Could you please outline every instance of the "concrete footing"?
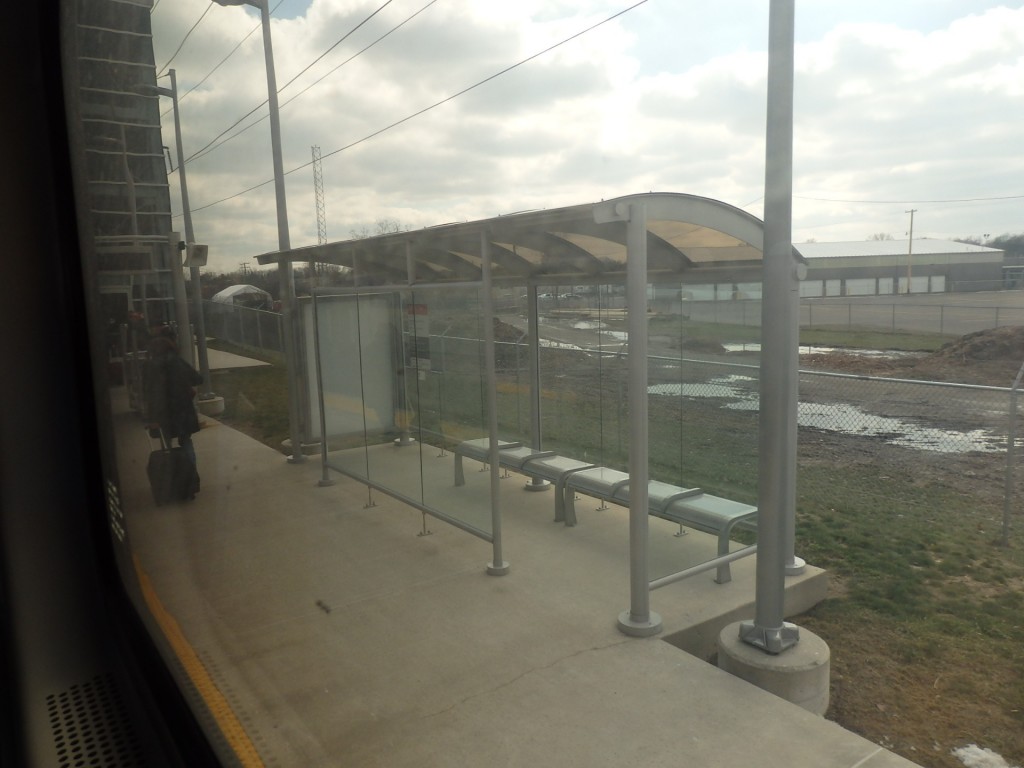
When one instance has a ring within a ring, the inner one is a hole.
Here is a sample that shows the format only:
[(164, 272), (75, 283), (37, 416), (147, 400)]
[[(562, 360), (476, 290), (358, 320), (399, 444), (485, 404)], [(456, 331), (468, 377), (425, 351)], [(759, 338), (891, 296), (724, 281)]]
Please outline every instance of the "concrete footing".
[(734, 675), (818, 715), (824, 715), (829, 705), (830, 652), (826, 643), (819, 637), (805, 629), (799, 630), (799, 642), (781, 653), (773, 655), (740, 639), (740, 622), (727, 625), (721, 630), (718, 642), (718, 666)]
[(197, 400), (198, 410), (203, 415), (216, 418), (223, 414), (225, 407), (225, 401), (223, 397), (219, 396), (213, 396), (211, 397), (201, 398)]

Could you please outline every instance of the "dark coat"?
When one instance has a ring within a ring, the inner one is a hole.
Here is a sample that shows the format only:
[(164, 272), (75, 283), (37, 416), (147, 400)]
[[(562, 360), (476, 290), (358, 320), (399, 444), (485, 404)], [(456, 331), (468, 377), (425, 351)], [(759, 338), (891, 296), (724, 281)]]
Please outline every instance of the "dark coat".
[(144, 373), (144, 386), (147, 422), (158, 424), (167, 439), (187, 437), (199, 431), (199, 423), (194, 403), (195, 389), (202, 381), (202, 376), (175, 352), (168, 351), (151, 357), (147, 362)]

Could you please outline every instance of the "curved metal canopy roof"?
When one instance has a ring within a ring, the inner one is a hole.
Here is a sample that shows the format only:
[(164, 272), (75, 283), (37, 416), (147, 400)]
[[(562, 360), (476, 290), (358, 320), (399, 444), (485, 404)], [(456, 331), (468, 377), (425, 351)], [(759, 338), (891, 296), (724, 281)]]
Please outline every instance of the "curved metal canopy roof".
[(759, 280), (762, 257), (763, 221), (739, 209), (712, 199), (677, 193), (648, 193), (576, 206), (519, 213), (477, 221), (451, 224), (265, 254), (257, 258), (261, 265), (282, 261), (327, 263), (352, 268), (359, 285), (396, 285), (478, 282), (482, 280), (482, 256), (484, 237), (490, 244), (492, 282), (500, 285), (623, 282), (626, 274), (626, 223), (621, 212), (643, 205), (647, 222), (648, 281), (699, 282)]

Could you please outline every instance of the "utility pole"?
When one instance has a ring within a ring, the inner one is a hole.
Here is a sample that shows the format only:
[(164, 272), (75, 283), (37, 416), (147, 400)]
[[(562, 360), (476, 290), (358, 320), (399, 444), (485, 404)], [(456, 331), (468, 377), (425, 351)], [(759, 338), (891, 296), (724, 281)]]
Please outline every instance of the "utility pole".
[(907, 288), (906, 292), (909, 296), (911, 292), (912, 266), (912, 254), (913, 232), (914, 213), (918, 210), (916, 209), (911, 209), (905, 212), (910, 214), (910, 222), (908, 248), (907, 275)]
[(247, 277), (250, 268), (247, 262), (240, 262), (240, 268), (243, 278)]

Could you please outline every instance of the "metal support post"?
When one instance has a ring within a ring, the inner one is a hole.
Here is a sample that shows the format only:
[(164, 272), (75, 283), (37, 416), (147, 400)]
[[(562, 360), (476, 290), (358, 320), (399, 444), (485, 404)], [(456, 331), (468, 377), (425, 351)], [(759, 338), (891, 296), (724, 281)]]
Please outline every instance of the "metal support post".
[(300, 403), (299, 357), (296, 333), (294, 280), (291, 261), (284, 255), (291, 249), (288, 224), (281, 142), (279, 107), (274, 64), (268, 0), (213, 0), (223, 6), (249, 5), (258, 9), (260, 13), (264, 45), (276, 204), (280, 259), (278, 265), (282, 311), (283, 338), (282, 343), (286, 366), (290, 437), (293, 453), (287, 460), (292, 463), (300, 463), (305, 461), (301, 446)]
[(643, 204), (631, 205), (621, 204), (625, 210), (615, 212), (627, 220), (627, 279), (626, 294), (628, 321), (628, 405), (630, 428), (629, 471), (630, 479), (629, 531), (630, 543), (630, 609), (621, 613), (618, 619), (618, 630), (630, 636), (648, 636), (656, 634), (662, 630), (662, 618), (650, 610), (648, 551), (648, 459), (647, 356), (648, 340), (647, 301), (647, 232), (646, 209)]
[(1007, 431), (1007, 443), (1003, 516), (1001, 532), (1000, 545), (1004, 547), (1009, 547), (1009, 524), (1011, 513), (1011, 506), (1010, 502), (1013, 495), (1015, 483), (1015, 467), (1017, 407), (1019, 389), (1024, 372), (1024, 364), (1022, 364), (1012, 385), (1009, 398), (1009, 409)]
[(784, 599), (787, 538), (795, 508), (797, 392), (798, 372), (799, 272), (792, 254), (792, 189), (794, 40), (795, 0), (772, 0), (770, 5), (768, 93), (766, 152), (765, 212), (763, 256), (762, 346), (759, 418), (759, 494), (758, 547), (754, 620), (740, 623), (740, 639), (774, 655), (798, 643), (800, 630), (784, 621)]
[(497, 379), (495, 369), (494, 307), (491, 268), (491, 246), (489, 233), (485, 231), (481, 233), (482, 289), (482, 305), (486, 384), (488, 404), (487, 409), (489, 443), (490, 495), (492, 522), (492, 537), (493, 557), (487, 568), (487, 574), (498, 576), (505, 575), (510, 571), (509, 563), (503, 560), (501, 528), (499, 459), (497, 400)]
[(328, 454), (329, 449), (326, 420), (325, 401), (323, 390), (323, 378), (320, 343), (320, 331), (318, 305), (316, 289), (314, 289), (312, 297), (312, 313), (314, 348), (317, 391), (317, 399), (319, 410), (321, 461), (322, 467), (321, 478), (317, 485), (321, 487), (326, 487), (334, 484), (329, 475)]
[[(528, 305), (528, 354), (530, 389), (530, 445), (535, 450), (542, 450), (541, 397), (540, 370), (539, 356), (540, 352), (537, 289), (536, 285), (529, 285), (527, 289)], [(526, 484), (526, 490), (542, 491), (551, 487), (551, 482), (543, 478), (533, 477)]]
[[(176, 69), (169, 69), (168, 74), (171, 85), (170, 90), (157, 87), (156, 91), (159, 95), (168, 96), (172, 99), (172, 107), (175, 129), (175, 138), (184, 227), (185, 244), (195, 244), (195, 238), (188, 193), (186, 169), (176, 83)], [(213, 395), (209, 365), (199, 267), (190, 265), (190, 283), (192, 291), (192, 302), (195, 318), (195, 330), (196, 348), (199, 370), (203, 380), (199, 399), (209, 399)], [(189, 358), (193, 357), (189, 348)]]
[[(297, 344), (295, 332), (295, 296), (292, 262), (285, 257), (278, 264), (283, 321), (283, 344), (287, 375), (290, 437), (293, 452), (288, 462), (301, 463), (306, 459), (302, 453), (299, 405), (299, 382)], [(279, 248), (282, 254), (290, 250), (290, 242), (282, 154), (279, 109), (273, 54), (269, 9), (267, 0), (259, 0), (258, 5), (260, 11), (264, 43), (268, 89), (268, 101), (275, 185)]]
[(171, 274), (174, 299), (174, 306), (175, 322), (177, 326), (176, 341), (179, 356), (190, 365), (194, 363), (192, 351), (191, 336), (189, 325), (186, 287), (184, 282), (181, 235), (177, 231), (168, 232), (168, 258)]

